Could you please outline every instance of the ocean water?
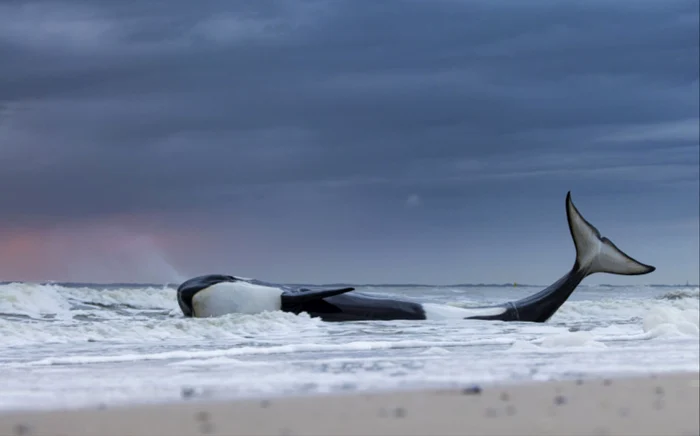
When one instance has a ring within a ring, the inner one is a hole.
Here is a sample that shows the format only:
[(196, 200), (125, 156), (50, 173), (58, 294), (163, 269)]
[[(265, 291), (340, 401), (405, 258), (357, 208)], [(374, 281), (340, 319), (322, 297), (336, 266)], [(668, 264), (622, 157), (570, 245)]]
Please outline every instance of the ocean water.
[[(203, 319), (186, 319), (180, 314), (173, 286), (0, 283), (0, 410), (93, 407), (152, 402), (195, 401), (199, 399), (253, 397), (472, 385), (476, 383), (511, 382), (699, 370), (699, 287), (666, 286), (644, 287), (580, 286), (555, 316), (545, 324), (463, 320), (327, 323), (302, 315), (271, 313)], [(468, 306), (515, 300), (541, 289), (527, 286), (359, 286), (358, 290), (434, 303)]]

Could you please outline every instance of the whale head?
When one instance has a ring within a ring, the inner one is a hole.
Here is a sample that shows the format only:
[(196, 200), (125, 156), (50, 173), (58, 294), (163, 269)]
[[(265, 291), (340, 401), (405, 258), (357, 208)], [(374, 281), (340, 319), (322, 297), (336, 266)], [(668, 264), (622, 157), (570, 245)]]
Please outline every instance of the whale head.
[(243, 279), (227, 275), (212, 274), (193, 278), (184, 282), (178, 287), (177, 294), (179, 306), (186, 317), (209, 317), (235, 313), (242, 314), (255, 314), (267, 311), (281, 310), (283, 290), (279, 287), (256, 284)]
[(226, 282), (234, 282), (238, 280), (233, 276), (218, 274), (210, 274), (192, 278), (182, 283), (177, 289), (177, 301), (183, 313), (186, 317), (195, 317), (193, 303), (194, 296), (199, 292), (219, 283)]

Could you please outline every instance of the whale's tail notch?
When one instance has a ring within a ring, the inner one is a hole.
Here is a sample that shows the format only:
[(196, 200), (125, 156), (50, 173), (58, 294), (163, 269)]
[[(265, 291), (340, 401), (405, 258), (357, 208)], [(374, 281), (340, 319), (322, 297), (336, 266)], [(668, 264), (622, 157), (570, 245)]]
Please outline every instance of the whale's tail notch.
[(573, 203), (571, 197), (571, 192), (569, 191), (566, 198), (566, 208), (568, 224), (576, 249), (576, 262), (573, 270), (583, 272), (585, 276), (597, 273), (607, 273), (621, 275), (641, 275), (653, 272), (656, 267), (642, 263), (631, 257), (621, 250), (609, 239), (601, 235), (597, 228), (590, 223), (582, 216)]

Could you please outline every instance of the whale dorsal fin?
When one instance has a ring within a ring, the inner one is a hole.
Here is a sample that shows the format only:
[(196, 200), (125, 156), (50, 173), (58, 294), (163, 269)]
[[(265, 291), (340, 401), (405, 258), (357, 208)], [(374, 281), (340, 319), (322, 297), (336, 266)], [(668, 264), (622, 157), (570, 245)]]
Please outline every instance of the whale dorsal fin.
[(283, 306), (287, 305), (294, 306), (312, 301), (346, 293), (354, 290), (354, 287), (345, 287), (347, 288), (311, 290), (304, 288), (301, 289), (297, 292), (284, 292), (281, 297)]

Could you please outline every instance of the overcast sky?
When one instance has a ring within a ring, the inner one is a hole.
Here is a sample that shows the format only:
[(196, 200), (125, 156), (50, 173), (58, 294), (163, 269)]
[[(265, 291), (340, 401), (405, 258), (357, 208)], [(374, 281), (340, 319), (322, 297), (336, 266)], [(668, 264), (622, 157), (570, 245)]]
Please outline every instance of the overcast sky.
[(598, 275), (585, 283), (698, 283), (699, 254), (699, 131), (698, 0), (505, 1), (501, 0), (191, 1), (57, 1), (5, 0), (0, 5), (0, 280), (175, 282), (201, 273), (227, 273), (280, 282), (427, 283), (521, 282), (547, 284), (564, 274), (574, 262), (574, 247), (567, 229), (564, 202), (568, 189), (582, 214), (628, 254), (659, 269), (641, 278)]

